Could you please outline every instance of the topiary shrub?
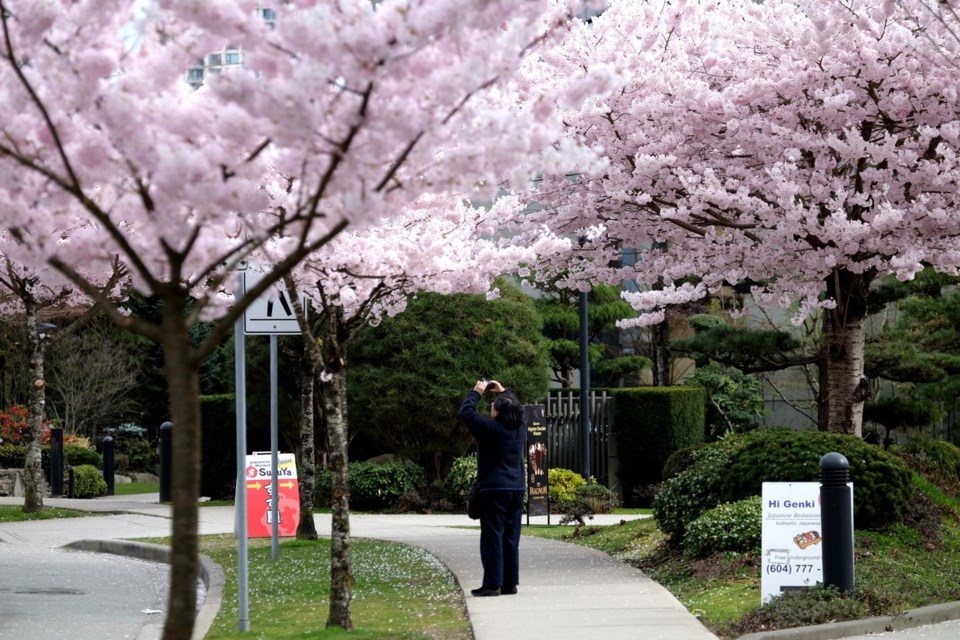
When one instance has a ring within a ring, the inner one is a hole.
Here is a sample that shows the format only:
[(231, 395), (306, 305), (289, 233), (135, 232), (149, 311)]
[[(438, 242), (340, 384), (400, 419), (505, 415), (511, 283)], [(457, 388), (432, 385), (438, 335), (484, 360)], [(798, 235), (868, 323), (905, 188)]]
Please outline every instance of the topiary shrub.
[(74, 475), (74, 498), (93, 498), (106, 495), (107, 491), (107, 484), (96, 467), (92, 465), (81, 465), (73, 467)]
[(587, 484), (581, 475), (571, 470), (560, 468), (549, 468), (548, 473), (549, 499), (552, 505), (556, 506), (558, 509), (562, 509), (563, 505), (571, 502), (576, 498), (578, 490)]
[[(425, 472), (419, 465), (396, 462), (378, 463), (370, 462), (355, 462), (349, 464), (348, 470), (350, 489), (350, 507), (362, 510), (379, 510), (397, 507), (403, 496), (409, 492), (419, 492), (425, 487)], [(332, 482), (332, 474), (328, 467), (317, 477), (317, 502), (325, 506), (329, 505)]]
[(933, 482), (945, 491), (955, 496), (960, 495), (960, 448), (952, 443), (939, 440), (921, 439), (912, 441), (908, 445), (894, 447), (890, 451), (905, 461), (907, 465)]
[(718, 552), (727, 551), (759, 554), (761, 542), (762, 505), (760, 496), (753, 496), (737, 502), (722, 504), (707, 511), (688, 525), (683, 541), (684, 552), (689, 556), (706, 557)]
[(596, 514), (603, 514), (612, 513), (619, 505), (619, 501), (615, 493), (608, 488), (601, 484), (593, 483), (579, 488), (576, 492), (576, 496), (575, 501), (584, 503), (591, 513)]

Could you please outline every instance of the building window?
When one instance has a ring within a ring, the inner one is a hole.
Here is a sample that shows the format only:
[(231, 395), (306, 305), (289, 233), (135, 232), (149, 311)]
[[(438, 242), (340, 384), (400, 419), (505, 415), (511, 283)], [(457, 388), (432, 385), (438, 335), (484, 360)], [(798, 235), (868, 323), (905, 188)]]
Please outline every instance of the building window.
[(218, 66), (223, 64), (222, 59), (222, 53), (215, 53), (208, 56), (208, 64), (212, 66)]
[(230, 65), (239, 65), (241, 62), (241, 56), (240, 51), (234, 50), (228, 50), (225, 54), (225, 64)]
[(202, 81), (204, 75), (204, 71), (202, 67), (198, 68), (191, 68), (188, 72), (188, 81), (193, 82), (198, 81)]

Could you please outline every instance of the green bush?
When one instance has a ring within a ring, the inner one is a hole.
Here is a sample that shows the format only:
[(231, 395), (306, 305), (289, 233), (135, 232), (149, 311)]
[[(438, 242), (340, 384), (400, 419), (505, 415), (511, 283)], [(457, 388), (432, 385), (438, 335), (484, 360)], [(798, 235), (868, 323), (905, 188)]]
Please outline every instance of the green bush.
[[(102, 467), (102, 457), (97, 452), (82, 446), (64, 443), (64, 456), (65, 464), (75, 467), (85, 465), (93, 466), (96, 469)], [(49, 457), (49, 447), (44, 447), (44, 455)], [(48, 465), (44, 468), (49, 469)]]
[(734, 637), (747, 633), (824, 624), (840, 621), (861, 619), (875, 614), (857, 591), (849, 597), (833, 587), (818, 585), (812, 588), (785, 592), (771, 599), (768, 603), (743, 617), (731, 630)]
[(564, 504), (572, 502), (576, 497), (578, 490), (587, 484), (583, 477), (579, 474), (570, 470), (559, 468), (549, 468), (548, 473), (549, 499), (550, 503), (558, 508), (562, 508)]
[(932, 472), (947, 478), (957, 478), (960, 474), (960, 447), (950, 442), (940, 440), (918, 439), (894, 450), (899, 455), (912, 462), (919, 462), (925, 471)]
[(0, 468), (6, 469), (9, 468), (23, 468), (26, 454), (26, 445), (22, 444), (5, 443), (0, 445)]
[(469, 455), (454, 459), (450, 470), (442, 484), (442, 495), (453, 504), (465, 508), (467, 495), (476, 479), (477, 471), (477, 462), (476, 455)]
[(683, 547), (686, 554), (695, 557), (707, 557), (717, 552), (728, 551), (745, 553), (751, 552), (759, 556), (761, 543), (762, 505), (760, 496), (753, 496), (734, 503), (725, 503), (707, 511), (688, 525), (683, 541)]
[[(355, 462), (349, 464), (348, 470), (350, 489), (349, 501), (352, 508), (363, 510), (379, 510), (396, 507), (407, 492), (420, 492), (425, 486), (425, 472), (419, 465), (397, 462), (380, 463), (366, 462)], [(332, 483), (332, 474), (328, 467), (319, 475), (317, 481), (317, 502), (322, 505), (329, 505)]]
[(725, 442), (703, 447), (691, 456), (693, 463), (675, 476), (664, 482), (660, 491), (655, 497), (652, 504), (654, 517), (660, 530), (667, 534), (674, 543), (680, 543), (688, 525), (706, 511), (714, 507), (722, 502), (722, 487), (723, 477), (729, 462), (730, 454), (724, 444)]
[(74, 475), (74, 498), (93, 498), (106, 495), (107, 491), (107, 484), (96, 467), (92, 465), (83, 464), (73, 467)]
[(843, 454), (850, 463), (850, 478), (854, 488), (854, 512), (856, 528), (876, 529), (890, 523), (901, 522), (914, 489), (911, 471), (895, 456), (854, 436), (815, 432), (799, 432), (782, 428), (769, 428), (755, 431), (740, 437), (723, 484), (722, 500), (735, 501), (761, 492), (762, 482), (791, 482), (820, 481), (819, 460), (827, 453), (834, 451)]
[(620, 465), (619, 479), (623, 487), (623, 495), (628, 506), (640, 506), (634, 498), (642, 487), (660, 482), (665, 461), (676, 450), (703, 443), (705, 427), (705, 390), (701, 387), (642, 387), (629, 389), (615, 389), (611, 391), (613, 398), (613, 436), (616, 440), (620, 460), (630, 462)]
[(660, 528), (676, 543), (681, 542), (688, 525), (706, 511), (724, 502), (734, 502), (761, 493), (763, 482), (804, 482), (819, 481), (819, 460), (832, 450), (843, 454), (850, 463), (850, 475), (854, 488), (854, 514), (857, 529), (875, 529), (902, 520), (913, 492), (912, 472), (896, 457), (853, 436), (814, 432), (799, 432), (781, 428), (765, 428), (748, 433), (730, 436), (690, 454), (693, 462), (677, 475), (666, 482), (654, 501), (654, 515)]
[[(128, 436), (119, 439), (116, 443), (117, 472), (125, 473), (129, 471), (155, 473), (158, 462), (158, 454), (157, 447), (153, 446), (146, 439)], [(126, 458), (124, 468), (120, 467), (120, 455)]]
[(617, 507), (619, 502), (615, 493), (608, 488), (600, 484), (594, 483), (579, 488), (576, 492), (576, 501), (584, 503), (592, 514), (603, 514), (612, 513)]

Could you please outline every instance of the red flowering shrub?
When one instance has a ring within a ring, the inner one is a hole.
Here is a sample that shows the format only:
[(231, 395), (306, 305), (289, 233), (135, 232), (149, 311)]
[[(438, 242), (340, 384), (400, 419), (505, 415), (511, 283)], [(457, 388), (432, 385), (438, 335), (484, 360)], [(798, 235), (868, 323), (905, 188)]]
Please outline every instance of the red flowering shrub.
[[(0, 440), (6, 444), (18, 444), (22, 442), (27, 430), (28, 413), (26, 407), (16, 405), (7, 410), (0, 410)], [(45, 420), (42, 425), (41, 444), (48, 444), (50, 439), (50, 426), (53, 421)], [(65, 434), (64, 443), (76, 442), (77, 437)]]

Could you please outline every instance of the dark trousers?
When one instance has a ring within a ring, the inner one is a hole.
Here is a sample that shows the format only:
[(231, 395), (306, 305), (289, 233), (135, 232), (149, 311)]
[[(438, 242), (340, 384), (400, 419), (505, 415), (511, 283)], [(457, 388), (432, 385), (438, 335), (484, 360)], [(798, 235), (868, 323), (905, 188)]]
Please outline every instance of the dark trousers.
[(515, 490), (494, 490), (481, 492), (481, 518), (480, 554), (484, 573), (482, 586), (489, 588), (505, 587), (510, 588), (519, 584), (519, 543), (522, 519), (522, 512), (524, 492)]

